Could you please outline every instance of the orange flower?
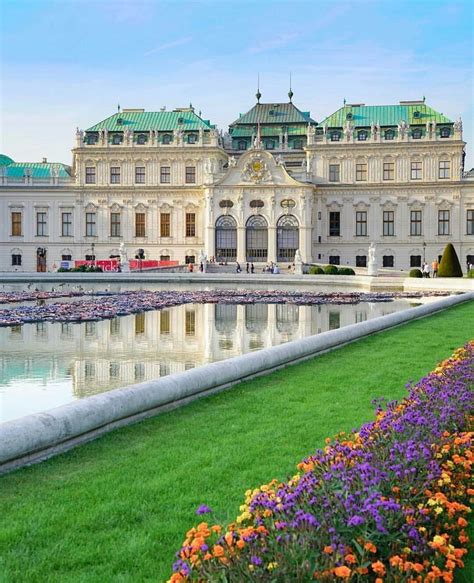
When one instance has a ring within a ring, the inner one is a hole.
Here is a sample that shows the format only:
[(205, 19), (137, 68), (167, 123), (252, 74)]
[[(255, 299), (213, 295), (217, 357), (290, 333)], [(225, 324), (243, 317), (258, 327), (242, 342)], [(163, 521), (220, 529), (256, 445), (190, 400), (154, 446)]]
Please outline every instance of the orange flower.
[(326, 546), (323, 548), (323, 552), (327, 554), (332, 554), (333, 552), (333, 550), (332, 546)]
[(422, 564), (418, 563), (413, 563), (412, 567), (417, 573), (421, 573), (424, 571), (424, 567)]
[(468, 523), (464, 518), (460, 517), (459, 517), (457, 521), (457, 524), (461, 527), (463, 528), (467, 526), (468, 524)]
[(396, 555), (392, 557), (391, 557), (389, 561), (391, 566), (394, 567), (400, 567), (403, 563), (403, 559), (397, 555)]
[(376, 578), (375, 583), (382, 583), (384, 582), (383, 578), (378, 578), (380, 577)]
[(372, 563), (371, 567), (375, 573), (381, 576), (384, 576), (386, 572), (384, 564), (380, 561), (375, 561), (377, 562)]
[(245, 545), (245, 541), (241, 539), (239, 539), (236, 544), (236, 546), (240, 549), (244, 548)]
[(334, 569), (334, 574), (338, 577), (345, 578), (349, 578), (351, 574), (351, 569), (350, 569), (346, 566), (339, 566)]
[(179, 583), (185, 581), (185, 577), (179, 573), (174, 573), (169, 580), (168, 583)]
[(364, 575), (368, 573), (368, 568), (366, 567), (358, 567), (356, 570), (358, 574), (360, 574)]
[(227, 532), (224, 537), (226, 542), (228, 546), (232, 546), (233, 542), (233, 537), (232, 533)]
[(345, 562), (349, 564), (353, 564), (357, 563), (357, 559), (356, 558), (353, 554), (347, 554), (345, 557)]
[(377, 552), (377, 548), (376, 547), (373, 543), (369, 542), (368, 542), (364, 544), (364, 549), (368, 551), (368, 552), (375, 553)]
[(213, 548), (213, 553), (215, 557), (220, 557), (224, 555), (224, 548), (220, 545), (214, 545)]
[(212, 531), (218, 534), (221, 532), (222, 528), (220, 525), (213, 525), (211, 528)]

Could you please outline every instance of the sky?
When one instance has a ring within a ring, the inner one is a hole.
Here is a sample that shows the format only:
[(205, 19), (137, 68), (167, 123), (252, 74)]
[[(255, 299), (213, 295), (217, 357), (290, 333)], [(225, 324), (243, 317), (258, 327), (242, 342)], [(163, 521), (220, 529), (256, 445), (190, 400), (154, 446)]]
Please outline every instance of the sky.
[(0, 0), (0, 151), (17, 161), (34, 162), (43, 159), (70, 164), (76, 126), (85, 129), (118, 111), (117, 106), (157, 111), (165, 105), (168, 109), (192, 105), (224, 131), (231, 122), (254, 105), (258, 74), (263, 102), (287, 101), (290, 71), (295, 105), (319, 121), (341, 107), (345, 98), (349, 103), (396, 104), (401, 100), (426, 99), (427, 104), (454, 120), (462, 116), (467, 150), (466, 168), (474, 167), (473, 31), (474, 3), (469, 0), (339, 0), (238, 0), (189, 1), (133, 0)]

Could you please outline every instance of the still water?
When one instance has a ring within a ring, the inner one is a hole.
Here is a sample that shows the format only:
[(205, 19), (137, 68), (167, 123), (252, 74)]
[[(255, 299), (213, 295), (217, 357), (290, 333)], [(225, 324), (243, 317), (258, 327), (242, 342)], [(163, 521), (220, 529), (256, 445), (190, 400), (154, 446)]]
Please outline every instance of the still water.
[(212, 362), (283, 343), (409, 308), (413, 305), (407, 299), (384, 303), (362, 303), (355, 305), (339, 305), (299, 306), (284, 304), (227, 305), (219, 304), (190, 304), (108, 320), (78, 324), (68, 323), (39, 323), (0, 329), (0, 422), (15, 419), (25, 415), (46, 410), (94, 394), (183, 371)]

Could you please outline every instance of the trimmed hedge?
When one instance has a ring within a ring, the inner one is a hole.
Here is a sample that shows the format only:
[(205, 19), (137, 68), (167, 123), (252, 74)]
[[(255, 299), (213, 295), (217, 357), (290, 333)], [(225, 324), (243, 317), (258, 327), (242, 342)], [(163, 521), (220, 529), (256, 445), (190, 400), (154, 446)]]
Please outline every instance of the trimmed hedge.
[(309, 274), (314, 275), (324, 274), (324, 270), (321, 267), (317, 266), (311, 266), (309, 269)]
[(356, 275), (354, 270), (351, 268), (347, 267), (343, 267), (338, 269), (338, 275)]
[(420, 269), (416, 268), (410, 270), (409, 275), (410, 278), (422, 278), (423, 276), (422, 272)]
[(442, 256), (439, 266), (438, 273), (438, 277), (463, 277), (463, 273), (457, 254), (453, 245), (450, 243), (447, 244)]
[(467, 275), (468, 278), (474, 278), (474, 269), (470, 269)]
[(330, 275), (337, 275), (338, 273), (338, 267), (334, 265), (328, 265), (324, 267), (324, 273)]

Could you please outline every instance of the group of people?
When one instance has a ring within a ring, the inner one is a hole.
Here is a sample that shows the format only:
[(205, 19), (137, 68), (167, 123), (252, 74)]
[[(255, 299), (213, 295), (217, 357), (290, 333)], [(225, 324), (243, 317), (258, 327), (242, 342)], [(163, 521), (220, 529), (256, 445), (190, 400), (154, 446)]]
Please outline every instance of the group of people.
[(423, 278), (428, 278), (432, 277), (434, 278), (438, 276), (439, 263), (437, 259), (435, 259), (431, 264), (431, 266), (425, 261), (422, 266), (422, 270), (421, 268)]
[[(247, 274), (251, 273), (252, 275), (255, 271), (255, 268), (253, 263), (246, 262), (246, 272)], [(242, 269), (239, 262), (237, 262), (236, 265), (236, 273), (241, 273), (242, 271)]]

